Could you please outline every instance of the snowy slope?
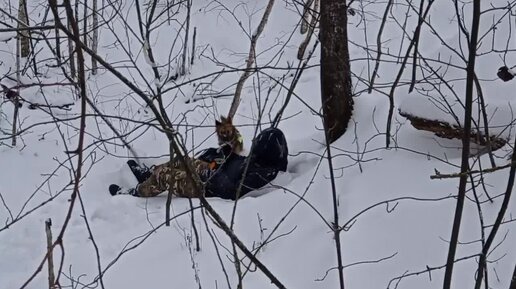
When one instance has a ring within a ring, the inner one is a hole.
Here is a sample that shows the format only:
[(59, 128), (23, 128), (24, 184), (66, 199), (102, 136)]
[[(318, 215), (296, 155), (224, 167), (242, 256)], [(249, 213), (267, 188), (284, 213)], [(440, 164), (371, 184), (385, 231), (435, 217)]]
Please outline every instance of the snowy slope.
[[(432, 174), (459, 172), (461, 141), (441, 140), (429, 133), (414, 130), (402, 117), (395, 116), (395, 148), (384, 149), (388, 101), (384, 94), (376, 92), (356, 94), (353, 120), (346, 134), (332, 145), (339, 205), (340, 224), (350, 224), (341, 234), (344, 265), (345, 284), (350, 288), (441, 288), (444, 269), (405, 278), (398, 283), (396, 277), (445, 265), (459, 179), (430, 180)], [(100, 117), (88, 117), (84, 168), (86, 172), (80, 187), (81, 202), (76, 204), (63, 241), (65, 249), (61, 285), (82, 288), (98, 286), (99, 262), (104, 288), (236, 288), (238, 280), (232, 258), (230, 239), (199, 209), (194, 210), (194, 222), (199, 234), (200, 251), (196, 251), (189, 200), (176, 198), (172, 201), (171, 214), (175, 216), (170, 227), (164, 226), (166, 195), (145, 199), (123, 196), (111, 197), (106, 190), (111, 182), (130, 187), (137, 183), (125, 163), (131, 155)], [(286, 135), (290, 153), (288, 170), (267, 187), (235, 202), (213, 198), (210, 203), (228, 223), (236, 205), (235, 233), (249, 249), (256, 248), (272, 234), (271, 240), (256, 255), (287, 288), (338, 288), (335, 245), (330, 226), (333, 221), (333, 205), (321, 121), (311, 110), (320, 110), (318, 50), (303, 75), (279, 126)], [(78, 103), (69, 110), (20, 110), (23, 132), (16, 147), (9, 147), (10, 141), (0, 132), (0, 192), (2, 197), (0, 235), (0, 289), (20, 288), (37, 269), (46, 254), (45, 219), (52, 218), (54, 237), (58, 235), (67, 213), (72, 186), (69, 168), (76, 165), (77, 158), (66, 153), (77, 147), (80, 107)], [(197, 27), (195, 62), (188, 74), (165, 84), (167, 111), (193, 154), (203, 148), (215, 146), (214, 119), (228, 112), (232, 96), (210, 97), (205, 94), (227, 95), (234, 91), (240, 72), (236, 71), (216, 75), (211, 73), (244, 68), (249, 48), (249, 39), (260, 20), (266, 1), (193, 1), (191, 26)], [(288, 1), (277, 1), (257, 47), (258, 65), (271, 67), (247, 80), (235, 120), (249, 149), (260, 110), (264, 111), (261, 129), (268, 127), (288, 94), (273, 78), (289, 86), (297, 63), (297, 49), (304, 36), (299, 34), (299, 7)], [(157, 164), (167, 159), (168, 143), (166, 137), (146, 122), (156, 123), (142, 100), (108, 72), (102, 71), (96, 76), (88, 75), (88, 94), (98, 107), (129, 140), (145, 164)], [(99, 53), (146, 93), (155, 88), (156, 81), (142, 49), (133, 1), (121, 1), (121, 15), (108, 8), (103, 16), (111, 21), (102, 29)], [(490, 287), (507, 289), (516, 260), (514, 221), (502, 225), (489, 259)], [(174, 22), (155, 31), (150, 41), (162, 75), (174, 75), (180, 61), (181, 40), (173, 41), (182, 24)], [(479, 215), (471, 193), (466, 202), (457, 259), (473, 255), (481, 251)], [(485, 225), (494, 223), (506, 185), (507, 169), (484, 175), (485, 188), (496, 202), (482, 204)], [(74, 99), (74, 90), (66, 86), (24, 89), (19, 93), (28, 100), (61, 105)], [(486, 99), (490, 106), (507, 109), (514, 83), (499, 84), (490, 72), (479, 77), (485, 79)], [(456, 45), (458, 31), (447, 26), (454, 12), (440, 0), (432, 10), (450, 13), (431, 13), (432, 21), (451, 44)], [(475, 257), (456, 263), (454, 279), (455, 288), (472, 288), (477, 264)], [(357, 76), (367, 78), (368, 67), (364, 50), (356, 45), (350, 45), (353, 71)], [(265, 276), (252, 265), (243, 280), (245, 288), (275, 288)], [(0, 42), (1, 74), (7, 74), (14, 65), (14, 41)], [(48, 65), (53, 60), (47, 60), (41, 79), (28, 78), (23, 81), (65, 82), (61, 70)], [(419, 48), (426, 56), (451, 54), (428, 35)], [(392, 61), (381, 65), (378, 82), (382, 84), (393, 82), (398, 66)], [(350, 36), (355, 44), (365, 43), (360, 17), (350, 17)], [(0, 128), (8, 131), (13, 112), (12, 103), (1, 104)], [(383, 13), (383, 4), (371, 5), (367, 30), (377, 31), (379, 23), (372, 21)], [(44, 288), (48, 286), (47, 267), (43, 265), (42, 270), (26, 288)], [(483, 71), (495, 71), (500, 65), (495, 54), (479, 61)], [(396, 97), (396, 109), (403, 98), (424, 97), (422, 93), (408, 94), (407, 85), (400, 85)], [(384, 37), (393, 43), (401, 39), (399, 28), (391, 21)], [(511, 148), (507, 146), (497, 152), (497, 165), (504, 165)], [(422, 105), (407, 102), (411, 110), (431, 113)], [(30, 8), (32, 17), (40, 17), (41, 6), (35, 4)], [(465, 77), (465, 72), (455, 69), (446, 78)], [(376, 32), (368, 32), (367, 43), (376, 43)], [(510, 220), (516, 209), (513, 199), (506, 217)], [(412, 17), (407, 24), (412, 32), (418, 18)], [(53, 256), (57, 265), (62, 258), (58, 248)], [(404, 15), (406, 8), (395, 8), (394, 15)], [(361, 212), (377, 203), (401, 198)], [(485, 192), (479, 189), (480, 200), (487, 201)], [(360, 93), (366, 86), (355, 79)], [(126, 44), (128, 51), (122, 51), (117, 41)], [(482, 166), (487, 168), (489, 160), (483, 155)], [(13, 85), (13, 80), (2, 79), (2, 83)], [(199, 206), (199, 200), (193, 200), (193, 207)], [(94, 244), (86, 226), (91, 228)], [(411, 78), (407, 70), (403, 80)], [(463, 79), (454, 86), (464, 86)], [(177, 14), (180, 23), (185, 15)], [(392, 51), (400, 48), (392, 43)], [(138, 73), (133, 63), (143, 72)]]

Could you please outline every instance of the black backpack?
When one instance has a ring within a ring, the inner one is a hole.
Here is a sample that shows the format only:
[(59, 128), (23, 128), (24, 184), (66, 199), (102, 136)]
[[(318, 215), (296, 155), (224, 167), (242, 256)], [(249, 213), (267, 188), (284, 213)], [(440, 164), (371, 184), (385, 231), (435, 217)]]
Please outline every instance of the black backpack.
[(252, 160), (262, 167), (273, 168), (283, 171), (286, 171), (288, 160), (287, 161), (288, 153), (288, 149), (285, 137), (282, 131), (276, 128), (267, 128), (258, 135), (253, 142), (252, 150), (251, 154)]

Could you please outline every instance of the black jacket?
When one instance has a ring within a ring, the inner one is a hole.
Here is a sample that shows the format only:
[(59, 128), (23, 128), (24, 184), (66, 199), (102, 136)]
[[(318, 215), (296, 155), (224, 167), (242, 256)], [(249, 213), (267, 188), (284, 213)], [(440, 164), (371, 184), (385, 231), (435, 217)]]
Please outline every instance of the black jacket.
[(201, 180), (205, 182), (205, 192), (207, 197), (217, 197), (234, 200), (245, 195), (249, 192), (261, 188), (276, 178), (279, 171), (286, 171), (287, 164), (288, 150), (287, 144), (284, 135), (279, 129), (273, 128), (269, 128), (264, 130), (256, 137), (250, 150), (249, 156), (245, 157), (231, 153), (230, 148), (224, 147), (218, 149), (214, 148), (210, 148), (203, 152), (199, 159), (209, 162), (214, 162), (218, 163), (217, 167), (212, 171), (200, 174)]

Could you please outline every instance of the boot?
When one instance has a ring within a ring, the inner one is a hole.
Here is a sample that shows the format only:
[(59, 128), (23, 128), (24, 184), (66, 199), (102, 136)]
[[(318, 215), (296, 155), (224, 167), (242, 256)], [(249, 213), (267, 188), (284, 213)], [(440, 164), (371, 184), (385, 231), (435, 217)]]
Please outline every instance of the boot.
[(123, 188), (115, 184), (111, 184), (109, 187), (109, 191), (112, 196), (119, 195), (126, 195), (139, 196), (135, 188), (129, 189)]
[(128, 163), (127, 164), (130, 168), (132, 172), (135, 176), (139, 184), (140, 183), (141, 183), (148, 179), (151, 175), (152, 174), (149, 168), (145, 167), (142, 167), (137, 164), (135, 160), (130, 160), (126, 162)]

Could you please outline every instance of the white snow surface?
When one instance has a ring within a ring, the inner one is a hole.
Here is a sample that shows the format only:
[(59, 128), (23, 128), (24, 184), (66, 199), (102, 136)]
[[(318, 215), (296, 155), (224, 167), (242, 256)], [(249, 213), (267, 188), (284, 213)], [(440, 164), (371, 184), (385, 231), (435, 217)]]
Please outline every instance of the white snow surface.
[[(459, 140), (442, 140), (427, 132), (417, 131), (402, 117), (395, 115), (393, 124), (394, 144), (389, 150), (385, 148), (385, 129), (389, 100), (380, 92), (362, 93), (365, 84), (358, 83), (354, 114), (346, 134), (331, 145), (338, 202), (339, 226), (347, 225), (340, 235), (346, 288), (441, 288), (456, 202), (458, 179), (430, 180), (434, 172), (457, 173), (460, 169), (461, 144)], [(60, 283), (63, 288), (99, 288), (99, 266), (104, 288), (229, 288), (237, 288), (238, 280), (232, 257), (231, 240), (199, 209), (194, 210), (194, 222), (199, 235), (200, 251), (195, 251), (195, 238), (188, 199), (173, 198), (171, 208), (172, 221), (170, 227), (164, 226), (166, 194), (149, 199), (109, 195), (107, 188), (112, 182), (129, 188), (137, 183), (124, 162), (132, 156), (100, 117), (88, 106), (83, 171), (80, 194), (63, 237), (64, 257), (58, 245), (54, 252), (55, 272), (63, 257)], [(318, 49), (303, 75), (278, 127), (285, 133), (289, 148), (289, 166), (271, 184), (235, 202), (214, 198), (208, 200), (227, 223), (236, 209), (234, 232), (249, 249), (257, 248), (272, 232), (271, 241), (255, 254), (288, 289), (339, 288), (335, 239), (330, 227), (334, 221), (331, 185), (321, 120), (312, 112), (320, 110), (319, 55)], [(185, 10), (176, 16), (180, 20), (155, 30), (149, 40), (162, 80), (156, 82), (142, 45), (133, 1), (121, 1), (124, 22), (109, 7), (104, 13), (110, 24), (101, 29), (99, 53), (133, 83), (147, 93), (163, 83), (167, 112), (193, 155), (200, 150), (218, 144), (214, 132), (214, 119), (226, 114), (231, 103), (231, 96), (211, 97), (233, 93), (241, 71), (217, 75), (211, 73), (245, 67), (251, 34), (260, 20), (267, 1), (239, 1), (193, 1), (191, 27), (197, 27), (195, 64), (187, 68), (188, 74), (172, 80), (180, 64), (183, 35), (175, 44), (173, 38), (180, 32)], [(77, 156), (69, 154), (78, 144), (80, 100), (69, 111), (57, 109), (20, 110), (21, 135), (13, 148), (8, 135), (13, 115), (12, 103), (4, 101), (0, 107), (0, 221), (0, 289), (20, 288), (42, 265), (41, 270), (25, 288), (48, 288), (44, 222), (51, 217), (54, 239), (58, 236), (65, 222), (73, 187), (70, 166), (77, 167)], [(242, 102), (234, 119), (244, 137), (246, 149), (251, 146), (260, 110), (264, 113), (259, 129), (267, 129), (288, 93), (269, 76), (289, 87), (297, 62), (297, 48), (305, 36), (299, 34), (299, 7), (288, 1), (277, 1), (257, 46), (257, 66), (278, 66), (248, 79), (242, 93)], [(168, 160), (168, 141), (160, 131), (145, 124), (153, 120), (152, 113), (141, 99), (112, 74), (100, 68), (98, 75), (87, 74), (88, 95), (115, 126), (131, 143), (142, 161), (149, 166)], [(496, 69), (504, 64), (496, 54), (479, 57), (477, 65), (493, 131), (513, 140), (511, 107), (516, 83), (496, 80)], [(489, 256), (488, 272), (490, 288), (508, 288), (516, 260), (514, 221), (501, 226)], [(434, 119), (450, 120), (436, 100), (442, 100), (438, 94), (426, 95), (424, 89), (408, 94), (408, 85), (400, 85), (395, 96), (395, 107)], [(473, 194), (470, 190), (465, 205), (456, 259), (472, 256), (481, 252), (481, 226)], [(507, 185), (508, 169), (484, 175), (485, 186), (477, 188), (482, 204), (483, 220), (488, 227), (495, 221)], [(76, 100), (75, 91), (71, 86), (36, 86), (20, 90), (21, 97), (32, 102), (60, 105)], [(436, 1), (430, 15), (432, 23), (450, 46), (458, 47), (459, 32), (454, 21), (454, 9), (442, 1)], [(467, 258), (456, 263), (453, 278), (454, 288), (473, 288), (478, 258)], [(0, 42), (0, 71), (3, 85), (15, 85), (13, 77), (15, 41)], [(454, 63), (466, 65), (438, 42), (428, 28), (424, 28), (420, 52), (429, 57), (453, 58)], [(239, 252), (244, 265), (243, 288), (276, 288), (264, 274)], [(23, 83), (54, 83), (66, 81), (61, 70), (51, 65), (41, 65), (40, 77), (25, 76)], [(357, 76), (368, 77), (364, 50), (350, 43), (354, 84)], [(378, 84), (389, 83), (394, 79), (399, 68), (393, 61), (380, 66)], [(445, 77), (458, 80), (452, 83), (462, 101), (465, 82), (465, 70), (451, 69)], [(402, 34), (392, 20), (383, 36), (397, 52)], [(354, 43), (364, 43), (364, 31), (356, 25), (360, 18), (350, 16), (349, 34)], [(379, 22), (368, 13), (369, 18), (367, 40), (375, 44)], [(505, 165), (512, 148), (508, 145), (495, 153), (497, 165)], [(441, 87), (460, 119), (461, 109), (449, 92)], [(364, 7), (382, 16), (384, 2)], [(512, 220), (516, 209), (513, 197), (505, 219)], [(30, 14), (36, 18), (43, 6), (33, 4)], [(408, 20), (408, 31), (414, 31), (417, 17)], [(479, 159), (483, 168), (489, 167), (489, 159), (484, 155)], [(127, 52), (113, 44), (117, 39), (127, 45)], [(437, 270), (413, 276), (409, 274), (426, 270), (428, 266)], [(516, 62), (515, 53), (505, 56), (508, 63)], [(394, 15), (404, 15), (406, 8), (395, 8)], [(410, 68), (402, 75), (405, 82), (410, 81)], [(142, 75), (129, 65), (134, 62), (141, 69)], [(495, 38), (495, 42), (504, 48), (505, 40)], [(367, 210), (376, 203), (402, 198), (388, 202)], [(495, 199), (493, 203), (487, 201), (486, 192)], [(199, 200), (192, 199), (193, 207), (199, 207)], [(125, 32), (126, 25), (131, 25), (132, 32)], [(398, 282), (395, 277), (410, 275)], [(472, 165), (479, 168), (479, 160)]]

